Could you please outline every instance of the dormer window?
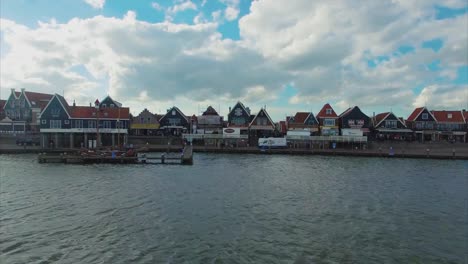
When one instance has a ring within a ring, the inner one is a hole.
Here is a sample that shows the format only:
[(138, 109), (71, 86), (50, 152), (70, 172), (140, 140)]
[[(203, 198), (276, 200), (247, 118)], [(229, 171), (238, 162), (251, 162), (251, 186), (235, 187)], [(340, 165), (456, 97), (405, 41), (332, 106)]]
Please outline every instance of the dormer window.
[(103, 105), (100, 107), (105, 108), (108, 106), (106, 104), (101, 104)]
[(328, 108), (327, 110), (326, 108), (326, 113), (327, 115), (331, 115), (332, 113), (332, 109)]
[(428, 118), (428, 113), (423, 113), (422, 115), (422, 119), (425, 120), (429, 119)]
[(110, 107), (113, 108), (116, 106), (114, 104), (110, 104)]
[(450, 119), (452, 118), (452, 113), (448, 113), (447, 117)]

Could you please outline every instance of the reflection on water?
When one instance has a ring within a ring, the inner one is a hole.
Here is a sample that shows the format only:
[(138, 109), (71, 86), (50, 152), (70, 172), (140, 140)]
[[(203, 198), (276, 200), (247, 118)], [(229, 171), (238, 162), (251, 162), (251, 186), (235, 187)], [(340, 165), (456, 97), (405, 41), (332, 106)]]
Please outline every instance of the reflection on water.
[(16, 156), (0, 156), (0, 263), (6, 263), (298, 263), (464, 263), (467, 259), (468, 214), (467, 209), (468, 163), (464, 161), (446, 161), (303, 156), (195, 154), (194, 166), (134, 165), (86, 165), (36, 164), (36, 155)]

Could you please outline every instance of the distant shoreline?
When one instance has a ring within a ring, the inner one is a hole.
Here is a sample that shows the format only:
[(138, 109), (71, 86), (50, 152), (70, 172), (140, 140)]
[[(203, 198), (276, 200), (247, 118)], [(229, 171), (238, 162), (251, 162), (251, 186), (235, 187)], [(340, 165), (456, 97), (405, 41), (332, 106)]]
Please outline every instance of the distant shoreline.
[[(373, 149), (363, 150), (341, 149), (312, 149), (298, 148), (276, 149), (268, 149), (263, 151), (255, 147), (231, 148), (221, 148), (205, 146), (194, 146), (194, 152), (199, 153), (212, 153), (235, 154), (287, 155), (308, 155), (331, 156), (365, 157), (396, 158), (429, 159), (443, 159), (464, 160), (468, 160), (468, 151), (455, 152), (455, 156), (451, 151), (428, 153), (420, 150), (408, 148), (404, 149), (394, 148), (393, 155), (387, 150), (379, 150)], [(0, 148), (0, 154), (19, 154), (50, 153), (56, 153), (78, 151), (78, 149), (49, 149), (33, 148)], [(172, 152), (179, 151), (184, 147), (181, 145), (172, 145), (168, 150), (168, 146), (158, 146), (152, 145), (145, 148), (142, 152)], [(468, 150), (468, 146), (461, 146), (462, 150)]]

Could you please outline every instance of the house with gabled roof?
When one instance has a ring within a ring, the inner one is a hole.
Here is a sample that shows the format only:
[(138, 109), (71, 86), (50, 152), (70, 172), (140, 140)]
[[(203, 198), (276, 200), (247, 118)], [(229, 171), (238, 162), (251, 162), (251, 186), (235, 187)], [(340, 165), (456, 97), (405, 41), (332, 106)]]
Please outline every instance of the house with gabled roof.
[(68, 147), (72, 148), (85, 147), (93, 148), (104, 146), (115, 146), (127, 143), (127, 138), (130, 115), (129, 108), (125, 107), (113, 108), (102, 108), (97, 99), (94, 106), (78, 106), (74, 103), (70, 106), (63, 96), (55, 94), (40, 114), (40, 121), (41, 143), (42, 147)]
[(319, 125), (320, 135), (325, 136), (335, 136), (339, 135), (338, 117), (334, 110), (329, 103), (326, 103), (322, 108), (316, 116), (319, 122)]
[(165, 135), (169, 135), (178, 136), (189, 131), (191, 123), (190, 118), (185, 115), (178, 107), (174, 106), (172, 108), (168, 109), (165, 115), (163, 115), (159, 121), (160, 125), (160, 129), (164, 132)]
[(286, 120), (286, 126), (288, 131), (308, 131), (310, 135), (314, 134), (318, 132), (319, 122), (315, 116), (312, 112), (298, 112), (293, 116), (287, 117)]
[(39, 132), (39, 122), (38, 117), (53, 95), (49, 94), (26, 91), (23, 87), (20, 92), (15, 91), (15, 89), (11, 89), (10, 95), (4, 104), (3, 109), (5, 116), (11, 120), (12, 125), (10, 129), (3, 125), (2, 124), (3, 129), (18, 132), (18, 128), (22, 127), (22, 132)]
[(198, 133), (199, 134), (222, 134), (223, 128), (224, 118), (218, 114), (218, 113), (212, 106), (208, 106), (206, 110), (200, 115), (196, 117), (196, 126), (194, 130), (194, 132)]
[(251, 119), (249, 126), (249, 141), (250, 145), (258, 145), (258, 138), (270, 137), (274, 136), (276, 127), (275, 124), (269, 115), (265, 108), (261, 108), (257, 114)]
[(156, 135), (157, 131), (160, 127), (159, 118), (158, 116), (152, 113), (147, 109), (145, 108), (144, 110), (140, 112), (137, 116), (132, 116), (131, 119), (130, 127), (129, 132), (131, 135)]
[(435, 118), (437, 122), (437, 129), (438, 131), (437, 140), (444, 140), (451, 141), (466, 142), (466, 120), (463, 111), (458, 110), (454, 111), (446, 110), (434, 110), (430, 111)]
[(100, 102), (100, 108), (115, 108), (122, 107), (122, 104), (119, 102), (113, 99), (108, 95)]
[(412, 140), (413, 136), (413, 131), (407, 127), (402, 117), (398, 117), (392, 112), (383, 112), (385, 113), (380, 113), (374, 116), (372, 120), (372, 125), (376, 133), (376, 139), (381, 140), (387, 140), (385, 139), (394, 140)]
[(228, 127), (235, 127), (247, 129), (249, 126), (251, 119), (251, 115), (250, 110), (249, 108), (244, 106), (243, 102), (238, 101), (234, 106), (235, 107), (229, 108), (228, 119)]
[(427, 141), (432, 141), (436, 140), (437, 132), (437, 121), (433, 114), (425, 107), (419, 107), (414, 110), (406, 120), (406, 125), (416, 133), (416, 139), (422, 142)]
[(370, 119), (367, 115), (362, 112), (358, 106), (354, 106), (349, 108), (342, 113), (338, 117), (338, 124), (341, 131), (341, 135), (346, 136), (361, 136), (366, 135), (370, 132), (369, 127), (370, 129)]

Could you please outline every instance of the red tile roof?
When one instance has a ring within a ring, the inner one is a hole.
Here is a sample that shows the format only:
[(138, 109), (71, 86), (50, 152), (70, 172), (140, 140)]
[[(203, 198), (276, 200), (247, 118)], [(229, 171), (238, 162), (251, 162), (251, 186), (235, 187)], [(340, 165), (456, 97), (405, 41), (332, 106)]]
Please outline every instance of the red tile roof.
[(48, 94), (33, 92), (25, 91), (24, 93), (31, 104), (33, 108), (39, 107), (42, 111), (44, 109), (53, 96), (52, 94)]
[[(129, 112), (129, 108), (123, 107), (121, 108), (107, 108), (101, 109), (99, 114), (99, 118), (106, 119), (106, 118), (113, 119), (129, 119), (130, 114)], [(96, 114), (92, 114), (96, 112), (96, 111), (95, 107), (83, 106), (71, 106), (73, 107), (68, 107), (68, 110), (72, 118), (96, 118)]]
[(407, 119), (407, 121), (414, 121), (424, 109), (426, 107), (419, 107), (418, 109), (417, 107)]
[(297, 112), (295, 116), (294, 117), (294, 122), (297, 123), (304, 123), (309, 115), (310, 115), (310, 112)]
[(0, 100), (0, 110), (3, 109), (4, 105), (6, 104), (6, 100)]
[[(325, 104), (317, 115), (316, 117), (319, 118), (336, 118), (338, 117), (334, 110), (333, 109), (329, 103)], [(326, 109), (332, 109), (331, 114), (327, 114), (326, 111)]]
[(375, 116), (375, 124), (373, 125), (376, 125), (380, 123), (388, 114), (389, 116), (389, 112), (383, 112), (385, 113), (380, 113)]
[[(465, 121), (463, 115), (461, 111), (448, 111), (442, 110), (444, 111), (431, 111), (431, 112), (438, 122), (446, 122), (461, 123), (465, 123)], [(451, 115), (451, 118), (449, 118), (449, 115)]]

